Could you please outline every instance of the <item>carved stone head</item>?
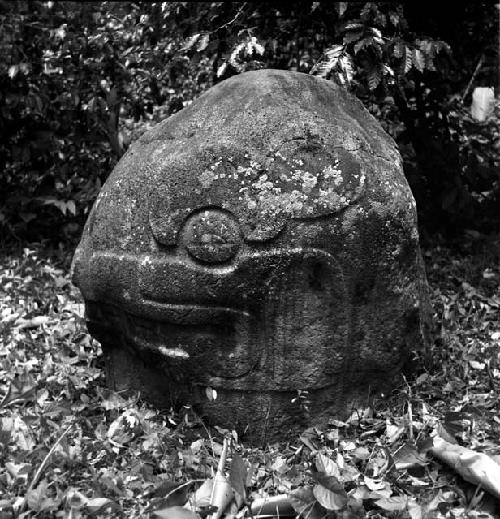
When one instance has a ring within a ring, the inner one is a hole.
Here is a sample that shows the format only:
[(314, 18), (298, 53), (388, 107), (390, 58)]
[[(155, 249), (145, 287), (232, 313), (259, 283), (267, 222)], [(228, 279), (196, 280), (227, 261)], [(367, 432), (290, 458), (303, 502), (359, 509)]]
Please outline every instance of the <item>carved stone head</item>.
[[(94, 204), (74, 259), (74, 279), (86, 300), (89, 329), (101, 342), (107, 357), (109, 382), (118, 388), (140, 389), (145, 397), (162, 406), (194, 402), (202, 416), (225, 427), (247, 428), (255, 440), (260, 434), (283, 435), (302, 423), (319, 423), (344, 412), (353, 403), (390, 384), (415, 349), (424, 346), (427, 297), (425, 276), (419, 249), (414, 200), (402, 172), (401, 160), (393, 142), (356, 99), (335, 84), (304, 74), (273, 70), (244, 73), (216, 85), (185, 109), (158, 125), (135, 143), (117, 165)], [(307, 390), (309, 416), (294, 397)]]

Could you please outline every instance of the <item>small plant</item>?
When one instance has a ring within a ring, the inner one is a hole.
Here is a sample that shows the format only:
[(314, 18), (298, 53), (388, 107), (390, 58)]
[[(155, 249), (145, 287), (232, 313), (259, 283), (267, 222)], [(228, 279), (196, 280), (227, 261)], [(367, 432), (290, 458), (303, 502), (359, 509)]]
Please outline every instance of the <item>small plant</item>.
[(311, 401), (309, 398), (309, 392), (306, 390), (297, 390), (297, 396), (292, 399), (291, 402), (295, 404), (296, 402), (304, 414), (306, 414), (306, 416), (309, 416), (310, 412), (310, 407)]

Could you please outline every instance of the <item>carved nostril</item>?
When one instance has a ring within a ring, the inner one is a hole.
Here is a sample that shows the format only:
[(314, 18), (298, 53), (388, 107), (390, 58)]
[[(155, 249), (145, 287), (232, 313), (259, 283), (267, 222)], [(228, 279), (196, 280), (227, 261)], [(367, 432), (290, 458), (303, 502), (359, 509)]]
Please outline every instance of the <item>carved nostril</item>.
[(197, 260), (206, 263), (222, 263), (231, 260), (237, 253), (241, 245), (241, 234), (239, 226), (235, 219), (230, 213), (218, 208), (210, 208), (198, 212), (190, 216), (185, 224), (182, 239), (184, 245), (190, 255)]

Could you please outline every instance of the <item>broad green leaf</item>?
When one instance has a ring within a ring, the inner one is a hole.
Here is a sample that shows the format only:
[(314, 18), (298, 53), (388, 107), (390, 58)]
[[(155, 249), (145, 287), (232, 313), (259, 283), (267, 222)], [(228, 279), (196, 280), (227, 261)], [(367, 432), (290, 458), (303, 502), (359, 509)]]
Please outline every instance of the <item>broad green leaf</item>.
[(322, 485), (317, 484), (313, 489), (313, 493), (317, 500), (325, 509), (335, 511), (342, 510), (347, 504), (348, 498), (347, 494), (341, 485), (334, 489), (326, 488)]

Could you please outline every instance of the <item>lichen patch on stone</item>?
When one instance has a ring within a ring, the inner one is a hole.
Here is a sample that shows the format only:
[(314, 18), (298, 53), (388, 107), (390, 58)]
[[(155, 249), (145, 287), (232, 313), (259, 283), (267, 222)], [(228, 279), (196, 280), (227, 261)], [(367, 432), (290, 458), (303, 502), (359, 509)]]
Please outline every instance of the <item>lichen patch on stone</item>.
[(220, 188), (221, 184), (231, 186), (232, 192), (237, 192), (241, 207), (232, 209), (247, 216), (248, 220), (258, 222), (256, 230), (275, 225), (277, 220), (303, 218), (314, 218), (328, 214), (334, 214), (358, 199), (364, 186), (365, 176), (362, 170), (344, 172), (341, 160), (335, 153), (329, 161), (327, 155), (307, 151), (290, 145), (288, 150), (278, 150), (259, 160), (247, 154), (239, 158), (223, 159), (219, 157), (199, 175), (199, 182), (207, 194)]

